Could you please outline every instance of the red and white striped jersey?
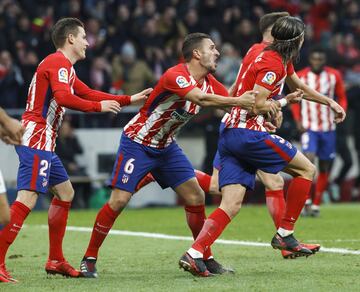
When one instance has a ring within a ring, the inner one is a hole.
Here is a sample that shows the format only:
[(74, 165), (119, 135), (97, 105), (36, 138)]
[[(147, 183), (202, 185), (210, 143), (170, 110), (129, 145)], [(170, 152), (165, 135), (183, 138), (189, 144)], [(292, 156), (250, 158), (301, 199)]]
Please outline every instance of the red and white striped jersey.
[[(267, 89), (271, 92), (269, 99), (280, 94), (283, 88), (286, 76), (294, 74), (294, 67), (290, 61), (285, 67), (280, 56), (277, 52), (269, 50), (262, 51), (267, 46), (265, 42), (260, 44), (255, 44), (249, 51), (245, 57), (243, 63), (239, 71), (236, 82), (235, 95), (240, 96), (245, 92), (253, 89), (256, 84)], [(239, 107), (233, 107), (230, 115), (227, 116), (225, 123), (225, 127), (230, 128), (245, 128), (260, 131), (266, 131), (263, 125), (264, 121), (264, 115), (252, 115), (246, 110)], [(254, 54), (258, 52), (260, 54)]]
[(187, 68), (186, 64), (182, 63), (168, 69), (162, 76), (144, 105), (136, 116), (125, 126), (124, 131), (128, 137), (138, 143), (155, 148), (164, 148), (174, 141), (176, 135), (184, 124), (185, 124), (195, 115), (199, 112), (200, 107), (194, 103), (183, 99), (186, 94), (196, 87), (200, 88), (203, 92), (228, 96), (227, 89), (210, 74), (205, 77), (202, 84), (199, 84), (190, 74)]
[[(311, 88), (328, 97), (336, 100), (346, 111), (347, 104), (347, 100), (343, 80), (339, 71), (330, 67), (326, 67), (318, 74), (312, 72), (310, 66), (296, 73), (300, 79)], [(336, 125), (334, 122), (334, 114), (329, 106), (302, 99), (301, 103), (292, 105), (292, 109), (295, 121), (301, 121), (303, 127), (307, 130), (324, 132), (336, 130)]]
[(100, 101), (105, 100), (117, 100), (122, 106), (130, 104), (130, 96), (117, 96), (91, 89), (76, 77), (75, 71), (70, 61), (66, 58), (62, 52), (58, 51), (49, 55), (40, 63), (33, 77), (29, 88), (26, 109), (22, 117), (22, 123), (25, 129), (22, 141), (22, 145), (41, 150), (50, 151), (54, 151), (57, 132), (61, 124), (65, 111), (65, 107), (86, 112), (101, 112), (101, 106)]

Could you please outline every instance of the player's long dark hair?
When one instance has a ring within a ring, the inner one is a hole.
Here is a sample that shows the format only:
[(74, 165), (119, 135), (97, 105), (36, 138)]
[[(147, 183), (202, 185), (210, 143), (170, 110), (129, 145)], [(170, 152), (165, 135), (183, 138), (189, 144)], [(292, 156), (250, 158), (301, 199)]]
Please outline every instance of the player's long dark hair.
[(289, 16), (285, 16), (278, 19), (274, 24), (272, 28), (271, 33), (274, 38), (274, 40), (272, 44), (268, 46), (265, 50), (272, 50), (278, 52), (282, 58), (285, 63), (297, 59), (300, 49), (300, 43), (302, 42), (305, 30), (305, 26), (303, 22), (299, 19), (294, 17)]

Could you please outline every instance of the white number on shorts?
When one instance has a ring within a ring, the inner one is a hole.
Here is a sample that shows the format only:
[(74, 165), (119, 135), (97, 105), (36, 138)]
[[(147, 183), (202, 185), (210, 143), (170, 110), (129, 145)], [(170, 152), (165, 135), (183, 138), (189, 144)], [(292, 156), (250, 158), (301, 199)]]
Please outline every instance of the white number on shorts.
[(134, 158), (130, 158), (126, 163), (124, 167), (124, 169), (125, 173), (130, 174), (133, 172), (135, 166), (133, 166), (135, 165), (131, 163), (135, 161), (135, 159)]
[(42, 176), (46, 177), (47, 176), (46, 171), (48, 168), (49, 164), (47, 160), (41, 160), (40, 164), (42, 167), (40, 168), (39, 175)]

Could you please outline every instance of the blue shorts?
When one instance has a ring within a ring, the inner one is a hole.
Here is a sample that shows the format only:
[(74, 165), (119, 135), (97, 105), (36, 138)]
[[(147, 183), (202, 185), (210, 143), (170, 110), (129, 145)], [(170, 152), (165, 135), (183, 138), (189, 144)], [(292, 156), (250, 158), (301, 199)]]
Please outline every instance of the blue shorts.
[[(217, 151), (214, 158), (213, 163), (213, 168), (216, 168), (218, 171), (220, 168), (220, 163), (221, 165), (220, 159), (220, 155), (218, 149)], [(219, 128), (219, 133), (221, 136), (221, 134), (225, 127), (225, 123), (221, 122)]]
[(233, 184), (240, 184), (249, 189), (254, 189), (256, 171), (259, 169), (266, 172), (275, 174), (284, 169), (293, 158), (297, 152), (296, 147), (284, 139), (276, 135), (270, 135), (269, 133), (245, 129), (235, 128), (237, 129), (225, 129), (222, 133), (219, 140), (219, 150), (221, 161), (221, 166), (219, 174), (219, 184), (220, 188), (226, 185)]
[(138, 183), (149, 171), (162, 188), (170, 187), (174, 189), (181, 184), (187, 181), (195, 176), (194, 169), (190, 162), (185, 155), (179, 146), (174, 142), (164, 149), (158, 149), (146, 146), (133, 141), (124, 134), (122, 134), (114, 168), (108, 186), (113, 187), (133, 193)]
[(303, 133), (301, 137), (302, 151), (305, 153), (313, 153), (321, 160), (332, 160), (335, 158), (336, 150), (336, 131), (321, 132), (317, 132), (308, 130), (307, 132)]
[(67, 173), (62, 163), (57, 155), (53, 152), (35, 149), (25, 146), (16, 146), (15, 148), (20, 162), (17, 179), (17, 190), (28, 190), (35, 191), (39, 193), (47, 193), (49, 186), (54, 186), (68, 180), (69, 178)]

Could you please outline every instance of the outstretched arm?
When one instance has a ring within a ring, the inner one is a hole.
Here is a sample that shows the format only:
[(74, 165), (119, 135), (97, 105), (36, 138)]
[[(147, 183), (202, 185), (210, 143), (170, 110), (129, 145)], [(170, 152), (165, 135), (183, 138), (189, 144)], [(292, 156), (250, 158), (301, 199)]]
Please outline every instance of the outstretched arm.
[(317, 91), (311, 88), (303, 82), (302, 82), (295, 72), (293, 74), (287, 77), (286, 79), (286, 83), (292, 91), (297, 88), (302, 89), (304, 92), (304, 99), (315, 102), (330, 106), (333, 111), (334, 111), (335, 115), (335, 121), (336, 123), (341, 122), (345, 119), (346, 115), (346, 114), (343, 108), (337, 103), (333, 100), (321, 94)]
[(225, 97), (220, 95), (204, 93), (198, 88), (194, 88), (186, 94), (184, 98), (202, 107), (212, 107), (223, 108), (225, 109), (229, 107), (241, 107), (248, 110), (252, 109), (255, 102), (256, 91), (248, 91), (239, 97)]
[(76, 94), (82, 98), (93, 101), (97, 101), (99, 102), (105, 100), (114, 100), (118, 102), (122, 107), (132, 104), (137, 104), (142, 102), (146, 100), (148, 94), (150, 94), (152, 90), (151, 88), (146, 89), (138, 93), (131, 96), (127, 95), (115, 95), (96, 90), (90, 88), (77, 77), (74, 83), (74, 90)]

